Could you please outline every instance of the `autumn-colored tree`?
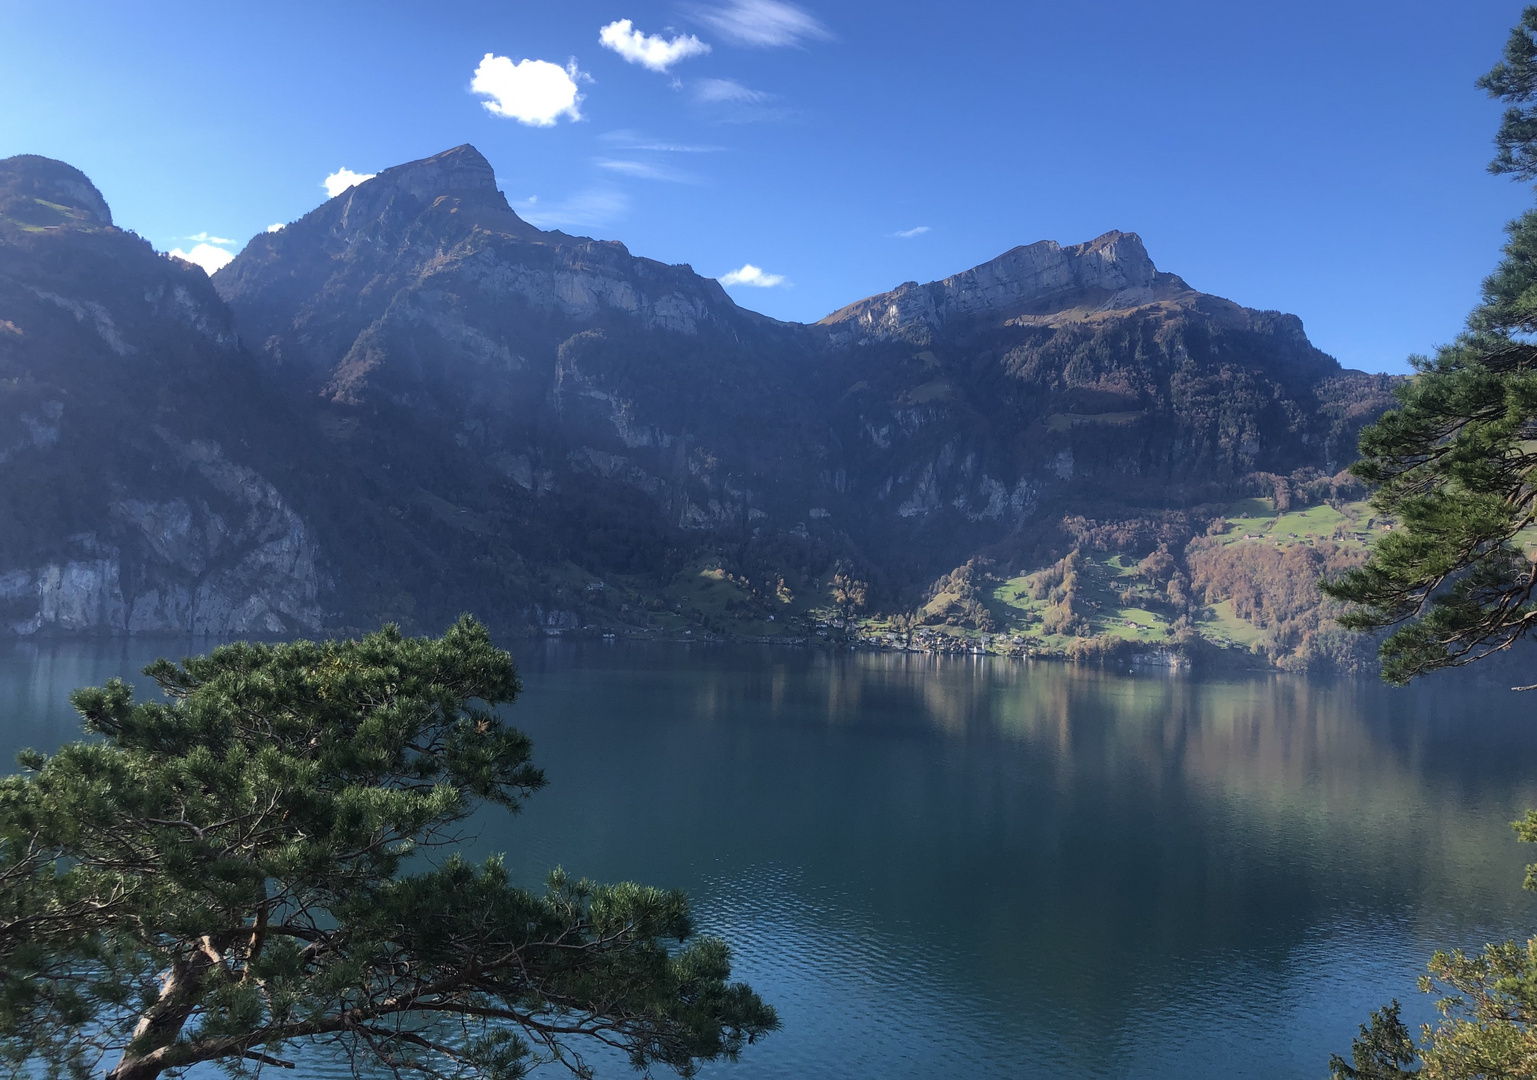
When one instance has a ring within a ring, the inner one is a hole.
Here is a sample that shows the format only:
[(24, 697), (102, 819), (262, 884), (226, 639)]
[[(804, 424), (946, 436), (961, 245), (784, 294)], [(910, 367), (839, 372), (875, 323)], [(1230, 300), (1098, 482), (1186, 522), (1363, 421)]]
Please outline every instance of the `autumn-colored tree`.
[(865, 608), (868, 588), (867, 583), (855, 577), (850, 568), (840, 565), (830, 582), (834, 604), (843, 623), (845, 635), (852, 634), (854, 617)]

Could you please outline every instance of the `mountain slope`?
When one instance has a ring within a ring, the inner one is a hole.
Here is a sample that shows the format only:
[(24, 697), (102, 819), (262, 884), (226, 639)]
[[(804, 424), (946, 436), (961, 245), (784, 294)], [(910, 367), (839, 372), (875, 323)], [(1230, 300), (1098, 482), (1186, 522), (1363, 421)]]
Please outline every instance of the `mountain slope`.
[(1186, 537), (1204, 527), (1203, 504), (1219, 504), (1266, 475), (1335, 474), (1353, 457), (1356, 430), (1390, 403), (1391, 379), (1346, 370), (1310, 344), (1295, 316), (1255, 311), (1194, 290), (1176, 275), (1158, 272), (1135, 234), (1114, 232), (1073, 248), (1037, 243), (940, 282), (906, 285), (847, 307), (818, 323), (838, 347), (836, 420), (855, 497), (848, 514), (888, 541), (877, 557), (886, 566), (933, 547), (924, 538), (948, 538), (950, 553), (967, 547), (1020, 557), (1063, 517), (1084, 516), (1152, 541), (1155, 522), (1183, 513)]
[(231, 316), (201, 271), (158, 254), (142, 239), (114, 227), (106, 203), (83, 173), (35, 156), (0, 160), (0, 627), (22, 634), (55, 630), (126, 632), (285, 633), (317, 630), (324, 620), (318, 597), (324, 582), (314, 535), (272, 484), (249, 466), (245, 447), (266, 429), (258, 418), (263, 392), (238, 344)]
[[(425, 501), (445, 499), (458, 562), (486, 564), (509, 588), (491, 603), (530, 611), (561, 602), (543, 593), (531, 566), (575, 564), (592, 572), (671, 573), (694, 555), (699, 532), (745, 534), (764, 516), (804, 515), (800, 491), (837, 453), (825, 416), (806, 391), (821, 335), (737, 308), (716, 282), (681, 268), (633, 257), (620, 245), (532, 229), (507, 207), (483, 158), (468, 146), (380, 173), (277, 232), (259, 237), (214, 278), (265, 369), (309, 424), (328, 434), (336, 460), (381, 478), (402, 513), (419, 517)], [(456, 571), (444, 564), (434, 580), (445, 605), (483, 596), (470, 578), (449, 586)]]
[[(131, 612), (141, 595), (189, 597), (268, 542), (254, 525), (199, 564), (163, 553), (126, 505), (185, 506), (199, 537), (234, 519), (192, 446), (250, 475), (227, 491), (261, 491), (302, 556), (218, 590), (242, 616), (188, 617), (190, 600), (143, 622), (108, 613), (74, 621), (15, 610), (11, 626), (117, 628), (372, 626), (385, 618), (430, 628), (469, 608), (504, 629), (705, 620), (703, 588), (718, 580), (743, 615), (805, 610), (839, 561), (873, 581), (872, 602), (888, 609), (922, 604), (952, 569), (979, 557), (1023, 573), (1087, 545), (1140, 557), (1160, 544), (1181, 547), (1238, 495), (1312, 483), (1346, 464), (1357, 428), (1387, 405), (1388, 379), (1347, 371), (1310, 345), (1296, 317), (1241, 308), (1158, 270), (1134, 233), (1110, 233), (1083, 245), (1033, 244), (936, 283), (907, 283), (805, 327), (739, 309), (716, 282), (603, 242), (534, 228), (510, 210), (485, 159), (467, 146), (381, 172), (278, 231), (258, 236), (210, 282), (111, 226), (107, 207), (85, 178), (62, 164), (12, 158), (1, 184), (0, 316), (20, 328), (9, 345), (0, 322), (0, 360), (17, 372), (8, 412), (29, 464), (8, 473), (20, 485), (50, 460), (68, 460), (83, 479), (54, 482), (80, 505), (50, 520), (36, 492), (0, 540), (0, 565), (18, 596), (40, 596), (48, 568), (116, 557), (123, 597), (98, 608)], [(104, 418), (89, 428), (64, 423), (54, 451), (49, 417), (86, 415)]]

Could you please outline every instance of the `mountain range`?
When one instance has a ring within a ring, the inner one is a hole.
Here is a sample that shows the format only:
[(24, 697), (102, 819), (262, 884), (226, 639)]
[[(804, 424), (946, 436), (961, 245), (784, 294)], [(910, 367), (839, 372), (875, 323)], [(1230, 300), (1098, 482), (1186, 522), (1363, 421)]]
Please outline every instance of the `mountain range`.
[(212, 278), (119, 227), (90, 179), (66, 164), (28, 155), (0, 160), (0, 629), (12, 634), (113, 633), (300, 634), (373, 627), (386, 620), (434, 630), (465, 609), (507, 632), (603, 627), (728, 633), (737, 624), (779, 633), (822, 603), (834, 571), (866, 582), (871, 610), (924, 610), (963, 567), (1004, 580), (1090, 548), (1140, 560), (1156, 550), (1181, 552), (1238, 498), (1315, 486), (1349, 464), (1359, 427), (1390, 405), (1391, 378), (1348, 370), (1310, 344), (1296, 316), (1239, 307), (1157, 269), (1136, 234), (1113, 231), (1078, 246), (1036, 242), (938, 282), (902, 284), (805, 326), (741, 309), (712, 278), (632, 254), (621, 244), (535, 229), (508, 207), (489, 163), (470, 145), (380, 172), (278, 230), (259, 235)]

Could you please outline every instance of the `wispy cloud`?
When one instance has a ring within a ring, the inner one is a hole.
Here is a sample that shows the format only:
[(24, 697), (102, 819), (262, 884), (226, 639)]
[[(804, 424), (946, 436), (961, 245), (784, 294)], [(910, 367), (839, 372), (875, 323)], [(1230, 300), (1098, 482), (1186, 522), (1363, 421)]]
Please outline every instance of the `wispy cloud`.
[(717, 280), (723, 286), (730, 287), (738, 285), (756, 287), (776, 287), (787, 283), (787, 279), (782, 275), (767, 273), (753, 264), (747, 263), (740, 268), (719, 276)]
[(552, 127), (563, 116), (573, 121), (580, 120), (580, 103), (584, 99), (578, 88), (578, 81), (591, 79), (578, 69), (574, 58), (565, 68), (547, 61), (526, 59), (514, 64), (508, 57), (498, 56), (488, 52), (474, 71), (470, 91), (486, 98), (481, 104), (493, 115), (510, 118), (529, 126)]
[(781, 121), (793, 115), (792, 111), (783, 107), (775, 94), (751, 88), (734, 79), (726, 78), (706, 78), (693, 83), (691, 87), (692, 98), (708, 113), (710, 119), (718, 123), (747, 123)]
[(802, 46), (806, 41), (830, 40), (834, 37), (829, 29), (805, 10), (782, 0), (728, 0), (723, 4), (693, 7), (692, 12), (695, 17), (728, 39), (742, 45), (761, 47)]
[(628, 159), (613, 159), (599, 158), (594, 161), (600, 168), (623, 175), (644, 179), (680, 183), (699, 183), (699, 178), (683, 171), (645, 162)]
[(682, 144), (652, 138), (636, 131), (623, 129), (603, 133), (598, 139), (620, 151), (678, 153), (707, 153), (718, 152), (723, 148), (716, 146)]
[(229, 245), (234, 243), (232, 239), (213, 236), (205, 231), (183, 238), (192, 241), (212, 244), (217, 245)]
[(286, 227), (284, 223), (275, 223), (268, 226), (265, 231), (268, 233), (275, 233), (281, 231)]
[(925, 225), (921, 225), (909, 229), (896, 231), (893, 235), (898, 238), (912, 238), (931, 231), (931, 227)]
[(540, 202), (536, 196), (511, 204), (520, 217), (537, 227), (546, 229), (599, 228), (621, 219), (629, 210), (630, 200), (624, 192), (605, 188), (580, 192), (557, 202)]
[(600, 30), (599, 41), (605, 47), (615, 52), (629, 63), (637, 64), (656, 72), (666, 72), (671, 65), (684, 59), (709, 53), (710, 46), (693, 35), (680, 35), (668, 40), (660, 35), (649, 35), (635, 28), (630, 19), (622, 19), (603, 26)]
[(694, 94), (698, 100), (711, 103), (759, 104), (772, 100), (775, 96), (766, 92), (752, 89), (735, 80), (727, 78), (706, 78), (694, 83)]
[(189, 251), (184, 251), (178, 247), (173, 249), (168, 253), (173, 257), (178, 258), (198, 266), (210, 276), (233, 260), (234, 254), (208, 243), (198, 243)]
[(321, 185), (326, 189), (329, 198), (334, 198), (351, 187), (373, 178), (374, 174), (360, 174), (343, 167), (325, 177)]

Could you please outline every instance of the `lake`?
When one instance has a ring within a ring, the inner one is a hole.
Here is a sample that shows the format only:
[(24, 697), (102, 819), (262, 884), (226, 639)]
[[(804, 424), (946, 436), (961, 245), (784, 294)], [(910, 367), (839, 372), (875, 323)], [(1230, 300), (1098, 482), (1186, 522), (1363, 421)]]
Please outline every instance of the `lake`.
[[(556, 863), (579, 875), (687, 888), (704, 929), (732, 943), (738, 972), (779, 1009), (785, 1029), (705, 1076), (728, 1078), (1223, 1078), (1244, 1075), (1320, 1080), (1368, 1012), (1396, 996), (1416, 1023), (1432, 1013), (1414, 984), (1431, 950), (1529, 934), (1537, 897), (1520, 889), (1523, 866), (1537, 851), (1516, 842), (1507, 824), (1537, 800), (1537, 698), (1462, 680), (1399, 692), (1369, 681), (1314, 681), (1292, 676), (1129, 675), (1047, 662), (726, 646), (534, 642), (514, 644), (526, 690), (509, 714), (532, 735), (550, 783), (517, 818), (484, 818), (474, 849), (506, 852), (509, 866), (532, 886)], [(189, 643), (119, 642), (11, 645), (0, 651), (0, 752), (55, 746), (75, 731), (66, 692), (195, 647)]]

